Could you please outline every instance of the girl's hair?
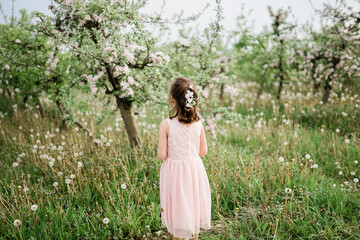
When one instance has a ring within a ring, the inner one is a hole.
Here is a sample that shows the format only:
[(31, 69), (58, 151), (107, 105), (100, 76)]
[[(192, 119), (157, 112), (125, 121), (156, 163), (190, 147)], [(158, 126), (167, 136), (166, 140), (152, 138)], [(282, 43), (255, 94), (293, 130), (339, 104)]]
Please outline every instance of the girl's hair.
[[(189, 123), (200, 120), (197, 110), (198, 100), (198, 96), (196, 90), (195, 84), (191, 81), (187, 79), (182, 77), (177, 77), (173, 82), (171, 86), (170, 91), (169, 100), (171, 99), (171, 95), (175, 100), (175, 108), (170, 112), (174, 112), (174, 115), (169, 117), (171, 119), (177, 116), (180, 122)], [(186, 105), (186, 100), (187, 100), (185, 96), (188, 90), (193, 93), (193, 101), (195, 101), (195, 105), (188, 107)]]

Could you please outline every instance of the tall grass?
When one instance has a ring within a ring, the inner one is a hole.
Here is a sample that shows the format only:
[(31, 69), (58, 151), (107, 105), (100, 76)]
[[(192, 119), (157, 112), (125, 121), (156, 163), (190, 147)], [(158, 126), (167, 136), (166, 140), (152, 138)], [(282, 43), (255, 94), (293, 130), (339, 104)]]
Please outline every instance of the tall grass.
[[(208, 154), (202, 158), (209, 178), (212, 194), (212, 229), (200, 233), (200, 239), (359, 239), (360, 212), (359, 185), (359, 163), (360, 157), (359, 142), (360, 118), (359, 108), (347, 97), (347, 103), (336, 101), (327, 106), (316, 105), (310, 101), (302, 105), (295, 101), (288, 106), (277, 109), (265, 99), (251, 111), (248, 104), (236, 103), (234, 110), (245, 116), (243, 121), (238, 122), (222, 119), (217, 122), (217, 138), (213, 139), (207, 134), (209, 149)], [(47, 106), (47, 115), (45, 119), (35, 118), (36, 109), (30, 107), (4, 110), (13, 112), (1, 118), (0, 149), (1, 166), (0, 229), (1, 237), (5, 239), (67, 239), (80, 238), (103, 239), (170, 239), (160, 221), (159, 174), (161, 163), (156, 154), (158, 127), (161, 120), (167, 117), (165, 111), (152, 106), (138, 109), (138, 122), (141, 129), (144, 145), (141, 149), (130, 149), (119, 113), (90, 102), (86, 113), (77, 112), (78, 119), (87, 123), (99, 143), (95, 144), (92, 138), (74, 127), (59, 129), (61, 122), (52, 104)], [(14, 225), (15, 218), (21, 220), (19, 227)], [(39, 207), (35, 212), (30, 209), (35, 204)], [(103, 223), (104, 217), (110, 220), (108, 224)]]

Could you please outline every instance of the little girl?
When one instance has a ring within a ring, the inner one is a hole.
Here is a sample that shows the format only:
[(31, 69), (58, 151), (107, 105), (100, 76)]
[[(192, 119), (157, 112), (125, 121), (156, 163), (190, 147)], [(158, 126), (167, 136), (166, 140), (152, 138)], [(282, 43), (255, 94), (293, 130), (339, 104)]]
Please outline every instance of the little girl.
[(200, 228), (205, 229), (210, 229), (211, 225), (211, 196), (210, 187), (206, 171), (200, 156), (207, 154), (207, 145), (204, 128), (201, 120), (197, 111), (197, 95), (194, 83), (187, 79), (183, 78), (176, 78), (171, 86), (170, 93), (170, 103), (172, 107), (173, 115), (161, 122), (159, 130), (158, 157), (163, 160), (160, 170), (160, 194), (161, 216), (162, 223), (167, 229), (170, 235), (175, 239), (190, 238), (198, 239)]

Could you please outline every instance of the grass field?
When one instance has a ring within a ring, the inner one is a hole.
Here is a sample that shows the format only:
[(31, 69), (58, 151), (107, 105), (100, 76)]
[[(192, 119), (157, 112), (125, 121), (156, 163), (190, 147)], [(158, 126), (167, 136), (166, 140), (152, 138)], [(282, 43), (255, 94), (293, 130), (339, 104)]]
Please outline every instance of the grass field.
[[(359, 180), (360, 143), (359, 136), (360, 124), (359, 93), (349, 89), (343, 95), (334, 93), (328, 106), (318, 104), (321, 94), (304, 93), (297, 95), (288, 89), (282, 97), (284, 103), (279, 106), (271, 101), (274, 97), (265, 94), (256, 105), (251, 102), (257, 92), (249, 87), (242, 95), (233, 100), (223, 102), (243, 116), (237, 120), (219, 119), (216, 123), (217, 138), (213, 139), (211, 134), (207, 132), (209, 153), (202, 158), (209, 178), (212, 195), (212, 229), (200, 232), (199, 239), (360, 239), (360, 206)], [(15, 104), (6, 99), (1, 98), (0, 169), (1, 178), (0, 183), (0, 231), (2, 239), (171, 239), (160, 222), (159, 173), (161, 162), (157, 157), (157, 135), (160, 121), (167, 117), (168, 108), (151, 106), (137, 107), (137, 119), (144, 143), (142, 149), (130, 149), (119, 112), (108, 106), (103, 108), (100, 101), (90, 100), (90, 96), (83, 98), (78, 104), (86, 104), (83, 112), (76, 112), (77, 117), (93, 131), (97, 144), (80, 129), (72, 126), (68, 129), (60, 129), (61, 119), (53, 104), (46, 103), (46, 118), (36, 117), (37, 109), (27, 106), (8, 107)], [(14, 223), (16, 218), (22, 222), (18, 227)]]

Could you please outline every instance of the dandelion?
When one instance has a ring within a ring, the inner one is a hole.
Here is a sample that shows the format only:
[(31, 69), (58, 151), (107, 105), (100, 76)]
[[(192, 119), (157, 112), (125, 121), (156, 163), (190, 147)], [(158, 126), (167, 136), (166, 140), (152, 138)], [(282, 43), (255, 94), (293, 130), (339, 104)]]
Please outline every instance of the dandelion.
[(110, 220), (108, 218), (104, 218), (103, 221), (104, 224), (108, 224)]
[(355, 172), (351, 172), (351, 175), (354, 176), (355, 174)]
[(60, 176), (60, 178), (63, 174), (64, 173), (60, 171), (59, 173), (58, 171), (58, 176)]
[(51, 161), (50, 163), (49, 161), (49, 165), (51, 168), (54, 164), (55, 163)]
[(358, 161), (356, 160), (355, 159), (354, 164), (358, 164)]
[(284, 158), (281, 156), (280, 158), (279, 156), (279, 161), (282, 162), (284, 162)]
[(338, 133), (341, 131), (338, 129), (335, 130), (337, 134)]
[(121, 188), (123, 189), (127, 189), (125, 188), (127, 187), (125, 183), (123, 183), (122, 185), (121, 183)]
[(83, 166), (82, 162), (78, 162), (77, 164), (77, 168), (78, 166), (79, 168)]
[(333, 186), (334, 189), (336, 186), (335, 182), (332, 186)]
[(18, 219), (16, 219), (13, 224), (15, 225), (13, 226), (17, 226), (21, 225), (21, 221)]
[(73, 175), (72, 173), (70, 176), (71, 179), (74, 179), (75, 177), (74, 173)]
[(79, 129), (78, 127), (75, 127), (75, 130), (76, 132), (80, 130)]
[(320, 131), (323, 132), (324, 132), (324, 129), (322, 127)]
[(25, 192), (29, 191), (29, 188), (28, 187), (24, 187), (23, 191)]
[(285, 188), (285, 193), (289, 194), (290, 193), (292, 192), (292, 189), (288, 188)]
[(348, 143), (351, 141), (349, 139), (345, 139), (345, 143), (349, 144)]
[(78, 157), (78, 153), (74, 153), (74, 157)]
[(359, 181), (357, 178), (355, 178), (352, 180), (356, 183), (360, 182)]
[(38, 208), (39, 207), (35, 204), (31, 206), (31, 210), (34, 211), (36, 211)]
[(71, 182), (71, 180), (70, 179), (66, 179), (65, 182), (66, 184), (70, 184)]
[(285, 141), (284, 144), (285, 146), (288, 145), (288, 142)]
[(17, 167), (19, 164), (20, 163), (14, 162), (13, 165), (13, 167)]
[(343, 172), (341, 171), (340, 170), (338, 174), (340, 175), (343, 175)]
[(54, 182), (53, 185), (55, 187), (59, 186), (58, 185), (58, 182)]
[(318, 168), (318, 166), (319, 165), (315, 164), (310, 167), (311, 168)]
[(306, 159), (310, 159), (310, 155), (308, 154), (306, 154), (305, 157)]

